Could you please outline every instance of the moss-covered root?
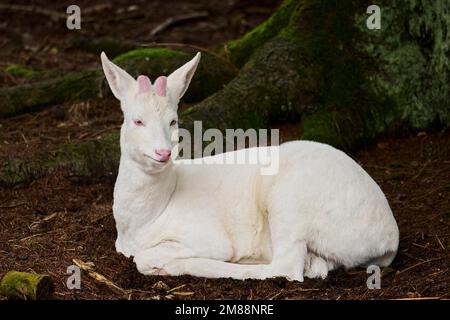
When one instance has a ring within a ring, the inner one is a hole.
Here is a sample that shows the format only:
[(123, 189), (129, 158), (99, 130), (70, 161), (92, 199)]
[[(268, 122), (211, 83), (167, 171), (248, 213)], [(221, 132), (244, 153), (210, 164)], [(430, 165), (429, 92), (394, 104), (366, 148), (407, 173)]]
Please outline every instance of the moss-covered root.
[[(354, 150), (363, 142), (373, 137), (377, 132), (373, 132), (373, 136), (369, 136), (368, 132), (364, 129), (366, 125), (362, 122), (358, 113), (350, 112), (321, 110), (310, 115), (305, 116), (303, 120), (303, 127), (301, 139), (315, 141), (329, 144), (336, 147), (350, 152)], [(373, 123), (371, 124), (367, 124), (367, 128), (372, 128)]]
[(242, 37), (238, 39), (230, 41), (224, 45), (225, 52), (233, 63), (239, 66), (243, 66), (249, 59), (253, 53), (271, 39), (278, 35), (281, 31), (290, 24), (291, 19), (295, 19), (294, 15), (300, 11), (301, 1), (297, 0), (284, 0), (280, 6), (272, 15), (272, 16), (260, 25), (253, 29)]
[[(35, 82), (0, 89), (0, 116), (7, 116), (34, 110), (37, 107), (72, 101), (82, 101), (99, 95), (104, 92), (109, 92), (104, 83), (104, 77), (101, 70), (91, 70), (93, 71), (73, 72)], [(131, 51), (117, 57), (114, 61), (134, 76), (141, 74), (146, 74), (153, 78), (162, 75), (167, 75), (188, 61), (193, 55), (185, 52), (158, 48), (148, 48)], [(220, 89), (236, 75), (236, 68), (216, 56), (207, 54), (203, 54), (202, 62), (192, 82), (191, 87), (183, 100), (187, 102), (200, 101)]]
[(4, 296), (10, 299), (40, 300), (49, 298), (53, 294), (54, 288), (53, 280), (47, 275), (45, 275), (14, 271), (10, 271), (4, 275), (0, 283), (0, 295)]
[(267, 43), (255, 53), (251, 60), (243, 67), (238, 76), (229, 83), (226, 87), (195, 106), (185, 111), (181, 116), (181, 126), (190, 130), (194, 119), (203, 121), (203, 128), (212, 127), (218, 128), (223, 130), (227, 128), (266, 128), (272, 123), (284, 120), (294, 120), (308, 107), (314, 104), (313, 92), (315, 88), (314, 75), (309, 75), (310, 68), (306, 67), (307, 61), (300, 59), (298, 45), (284, 38), (275, 38)]
[(14, 158), (2, 160), (0, 164), (0, 185), (7, 186), (28, 182), (38, 178), (50, 172), (60, 169), (64, 171), (68, 176), (79, 178), (90, 178), (101, 177), (111, 175), (117, 170), (120, 154), (118, 134), (114, 133), (106, 136), (103, 139), (88, 141), (76, 144), (69, 144), (62, 147), (57, 151), (34, 157), (30, 159), (24, 158)]
[(18, 113), (31, 111), (36, 107), (60, 103), (67, 101), (74, 101), (87, 99), (96, 95), (99, 90), (99, 83), (101, 83), (101, 75), (99, 71), (85, 71), (87, 72), (69, 73), (52, 79), (48, 79), (38, 82), (19, 85), (0, 89), (0, 116), (6, 116), (13, 115)]

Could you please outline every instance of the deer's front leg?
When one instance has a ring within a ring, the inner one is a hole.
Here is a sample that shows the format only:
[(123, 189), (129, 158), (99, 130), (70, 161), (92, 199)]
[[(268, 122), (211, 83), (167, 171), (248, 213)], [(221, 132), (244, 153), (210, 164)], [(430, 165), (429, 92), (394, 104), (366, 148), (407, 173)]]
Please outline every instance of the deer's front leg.
[(151, 248), (137, 252), (134, 257), (134, 261), (139, 272), (145, 275), (167, 275), (167, 273), (164, 269), (164, 266), (169, 263), (169, 262), (179, 258), (185, 258), (191, 256), (193, 252), (181, 246), (175, 242), (164, 242)]
[(241, 279), (241, 280), (250, 278), (255, 279), (265, 279), (274, 276), (271, 272), (270, 265), (251, 265), (231, 263), (217, 260), (202, 258), (187, 258), (183, 259), (175, 259), (167, 263), (163, 268), (170, 276), (176, 276), (186, 274), (200, 277), (213, 278), (228, 278)]
[(293, 245), (287, 246), (288, 250), (276, 250), (277, 254), (269, 264), (241, 264), (231, 263), (220, 260), (201, 258), (193, 258), (192, 256), (184, 259), (175, 259), (168, 262), (163, 268), (168, 274), (176, 276), (177, 275), (187, 274), (195, 276), (211, 278), (219, 278), (250, 279), (264, 279), (274, 277), (285, 277), (290, 280), (295, 280), (303, 282), (303, 275), (305, 260), (307, 253), (306, 244), (302, 241), (296, 241)]

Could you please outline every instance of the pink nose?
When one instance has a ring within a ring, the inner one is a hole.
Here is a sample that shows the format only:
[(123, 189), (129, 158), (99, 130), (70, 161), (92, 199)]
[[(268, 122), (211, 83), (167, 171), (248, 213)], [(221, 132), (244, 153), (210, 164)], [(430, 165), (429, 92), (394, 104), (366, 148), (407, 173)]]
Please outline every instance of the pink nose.
[(156, 148), (155, 153), (157, 156), (159, 161), (163, 162), (167, 162), (170, 158), (171, 154), (171, 150), (167, 149), (157, 149)]

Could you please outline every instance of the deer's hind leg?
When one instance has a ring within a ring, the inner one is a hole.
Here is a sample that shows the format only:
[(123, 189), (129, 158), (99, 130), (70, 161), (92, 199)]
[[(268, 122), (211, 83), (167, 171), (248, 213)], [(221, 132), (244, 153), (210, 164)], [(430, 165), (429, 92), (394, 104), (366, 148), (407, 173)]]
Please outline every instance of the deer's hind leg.
[(306, 240), (301, 236), (297, 230), (288, 225), (283, 225), (278, 222), (272, 223), (270, 227), (271, 231), (273, 254), (272, 260), (268, 267), (268, 273), (272, 276), (282, 276), (288, 279), (303, 282), (304, 278), (305, 264), (308, 254)]
[[(268, 213), (268, 219), (271, 237), (272, 249), (272, 260), (269, 266), (269, 273), (275, 276), (283, 276), (291, 280), (303, 282), (304, 278), (305, 268), (308, 256), (307, 243), (308, 243), (307, 234), (307, 226), (302, 218), (298, 202), (298, 196), (295, 196), (297, 189), (281, 184), (273, 186), (275, 187), (269, 195), (269, 203), (267, 207)], [(284, 197), (278, 197), (280, 193)]]
[(309, 278), (320, 278), (325, 279), (330, 271), (336, 268), (337, 264), (331, 261), (325, 259), (311, 252), (308, 252), (308, 257), (306, 261), (305, 268), (305, 276)]

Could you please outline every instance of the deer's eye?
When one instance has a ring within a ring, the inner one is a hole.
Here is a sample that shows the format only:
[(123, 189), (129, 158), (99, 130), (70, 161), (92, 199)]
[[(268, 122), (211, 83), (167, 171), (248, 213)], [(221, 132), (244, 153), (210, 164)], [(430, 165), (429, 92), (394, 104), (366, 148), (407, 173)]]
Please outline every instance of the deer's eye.
[(140, 120), (134, 120), (134, 124), (137, 126), (144, 126), (144, 123)]
[(172, 120), (170, 124), (170, 126), (174, 126), (178, 123), (177, 122), (176, 120)]

